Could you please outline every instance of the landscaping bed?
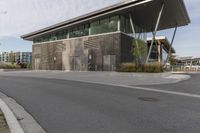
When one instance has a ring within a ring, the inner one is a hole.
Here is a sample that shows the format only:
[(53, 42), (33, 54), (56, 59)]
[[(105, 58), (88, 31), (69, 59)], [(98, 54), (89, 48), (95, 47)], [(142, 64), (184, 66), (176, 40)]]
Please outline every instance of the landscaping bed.
[(8, 125), (4, 116), (3, 112), (0, 110), (0, 133), (10, 133), (10, 131)]

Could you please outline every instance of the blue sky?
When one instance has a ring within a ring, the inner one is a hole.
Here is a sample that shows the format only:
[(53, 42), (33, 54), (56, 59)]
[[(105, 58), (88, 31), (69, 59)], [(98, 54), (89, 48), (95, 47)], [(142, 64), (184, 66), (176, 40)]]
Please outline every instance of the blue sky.
[[(24, 41), (19, 36), (57, 23), (95, 10), (118, 2), (121, 0), (1, 0), (0, 3), (0, 43), (1, 43), (0, 47), (0, 51), (31, 51), (32, 47), (32, 42)], [(185, 0), (186, 6), (188, 10), (192, 23), (188, 26), (184, 27), (180, 27), (177, 32), (177, 35), (175, 39), (174, 46), (177, 52), (177, 55), (184, 56), (191, 56), (200, 57), (200, 45), (199, 41), (200, 33), (200, 10), (199, 6), (200, 4), (200, 0)], [(169, 40), (171, 40), (173, 29), (164, 31), (158, 32), (158, 35), (163, 35), (167, 36)], [(8, 13), (4, 13), (5, 10)]]

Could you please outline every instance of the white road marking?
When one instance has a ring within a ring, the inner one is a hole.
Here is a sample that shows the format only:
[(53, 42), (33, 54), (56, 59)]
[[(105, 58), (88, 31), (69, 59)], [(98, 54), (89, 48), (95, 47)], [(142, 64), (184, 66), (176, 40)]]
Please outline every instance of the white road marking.
[(128, 88), (133, 88), (134, 89), (148, 91), (162, 93), (176, 95), (189, 97), (196, 98), (200, 98), (200, 95), (196, 94), (187, 93), (181, 92), (172, 91), (164, 90), (149, 88), (140, 87), (132, 86), (134, 87), (130, 87)]
[(125, 85), (117, 84), (108, 83), (96, 82), (85, 81), (77, 80), (72, 80), (75, 81), (86, 83), (89, 83), (102, 85), (115, 86), (120, 87), (129, 88), (137, 90), (141, 90), (145, 91), (154, 92), (168, 94), (183, 96), (187, 97), (196, 98), (200, 98), (200, 95), (196, 94), (187, 93), (174, 91), (163, 90), (151, 88), (142, 87), (134, 86)]

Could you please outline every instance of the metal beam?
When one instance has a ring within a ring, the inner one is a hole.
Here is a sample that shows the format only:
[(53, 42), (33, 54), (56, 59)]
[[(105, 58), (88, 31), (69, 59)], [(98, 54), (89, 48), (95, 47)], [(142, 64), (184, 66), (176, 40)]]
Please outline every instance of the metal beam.
[(118, 19), (117, 24), (118, 31), (121, 31), (121, 19), (119, 15)]
[(134, 25), (131, 14), (129, 14), (129, 17), (132, 30), (133, 34), (134, 39), (136, 36), (135, 28)]
[(153, 43), (155, 42), (155, 38), (159, 24), (160, 24), (161, 17), (164, 9), (164, 5), (165, 7), (164, 3), (163, 3), (160, 11), (158, 17), (155, 28), (153, 32), (153, 36), (149, 50), (146, 61), (146, 65), (148, 63), (149, 59), (152, 49)]
[[(133, 35), (137, 49), (138, 50), (139, 50), (138, 43), (136, 39), (136, 34), (134, 25), (133, 20), (131, 14), (129, 14), (129, 17), (132, 30), (133, 34)], [(137, 54), (139, 54), (139, 51), (137, 51)]]
[(175, 38), (178, 26), (176, 26), (174, 31), (173, 35), (170, 46), (168, 53), (168, 54), (166, 61), (166, 65), (169, 61), (169, 57), (171, 53), (172, 46)]

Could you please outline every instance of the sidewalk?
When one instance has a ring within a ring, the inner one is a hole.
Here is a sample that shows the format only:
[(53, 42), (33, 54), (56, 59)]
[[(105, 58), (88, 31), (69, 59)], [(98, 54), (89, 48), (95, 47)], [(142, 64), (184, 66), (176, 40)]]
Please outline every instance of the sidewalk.
[(183, 74), (162, 73), (129, 73), (109, 72), (74, 72), (54, 71), (23, 71), (19, 72), (15, 71), (16, 72), (1, 72), (0, 75), (5, 76), (27, 77), (41, 78), (54, 79), (56, 79), (69, 80), (87, 82), (96, 83), (115, 84), (130, 85), (130, 86), (135, 85), (142, 85), (161, 84), (168, 84), (175, 83), (180, 81), (189, 79), (190, 77), (189, 75)]

